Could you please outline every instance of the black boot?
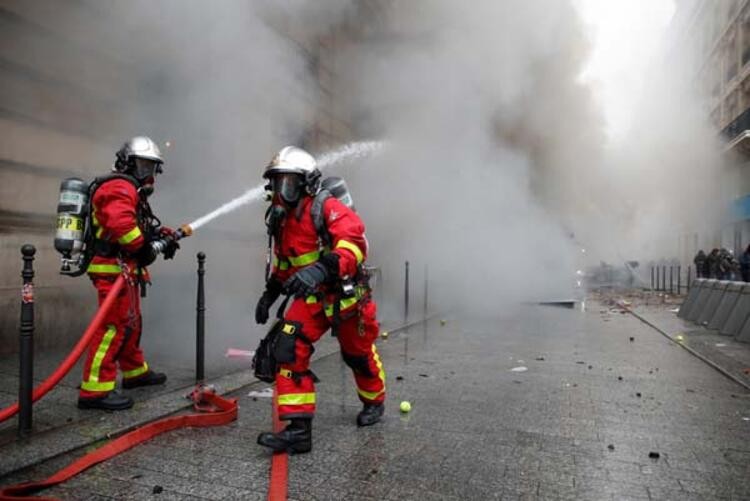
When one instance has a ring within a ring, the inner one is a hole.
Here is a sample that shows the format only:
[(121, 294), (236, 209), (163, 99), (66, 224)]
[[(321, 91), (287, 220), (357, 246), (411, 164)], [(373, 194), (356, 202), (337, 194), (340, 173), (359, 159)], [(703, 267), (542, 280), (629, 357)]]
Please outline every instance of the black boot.
[(369, 426), (379, 422), (384, 413), (384, 405), (380, 403), (378, 404), (364, 404), (363, 410), (357, 415), (357, 425), (361, 427), (365, 426)]
[(292, 419), (289, 425), (283, 431), (276, 433), (267, 432), (262, 433), (258, 436), (257, 443), (270, 448), (277, 452), (284, 451), (294, 453), (305, 453), (310, 451), (312, 446), (311, 419)]
[(100, 409), (114, 411), (123, 410), (131, 408), (134, 403), (132, 399), (126, 396), (121, 395), (114, 391), (107, 394), (106, 396), (97, 398), (78, 398), (78, 409)]
[(149, 369), (146, 373), (136, 377), (123, 379), (122, 384), (122, 388), (127, 389), (131, 389), (142, 386), (146, 386), (163, 384), (166, 382), (167, 378), (166, 374), (155, 372)]

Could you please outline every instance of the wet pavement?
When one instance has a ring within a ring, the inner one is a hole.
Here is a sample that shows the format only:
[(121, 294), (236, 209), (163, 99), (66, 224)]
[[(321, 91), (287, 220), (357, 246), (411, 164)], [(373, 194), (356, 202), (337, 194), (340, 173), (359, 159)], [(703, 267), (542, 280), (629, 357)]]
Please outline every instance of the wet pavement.
[[(458, 499), (667, 500), (750, 499), (750, 393), (629, 314), (600, 315), (600, 305), (588, 304), (586, 311), (547, 307), (526, 307), (511, 314), (485, 320), (450, 318), (444, 326), (436, 320), (380, 341), (379, 348), (388, 376), (388, 402), (384, 423), (360, 430), (353, 424), (359, 408), (351, 375), (336, 354), (318, 359), (312, 367), (321, 379), (312, 453), (289, 458), (289, 498), (301, 500), (360, 499)], [(141, 445), (44, 493), (64, 499), (263, 499), (267, 497), (270, 454), (255, 445), (256, 434), (270, 427), (270, 399), (247, 397), (248, 388), (240, 390), (240, 419), (220, 428), (178, 430)], [(71, 461), (80, 452), (59, 457), (1, 479), (2, 484), (45, 477)], [(402, 415), (397, 407), (402, 399), (411, 401), (412, 412)]]

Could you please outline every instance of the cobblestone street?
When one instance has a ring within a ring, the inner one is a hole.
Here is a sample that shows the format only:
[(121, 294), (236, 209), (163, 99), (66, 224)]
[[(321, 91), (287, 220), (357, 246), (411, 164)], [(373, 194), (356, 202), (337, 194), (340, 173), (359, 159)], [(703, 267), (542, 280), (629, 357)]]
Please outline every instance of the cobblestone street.
[[(388, 375), (388, 399), (385, 423), (359, 430), (353, 422), (359, 407), (349, 372), (336, 354), (318, 360), (313, 368), (321, 379), (312, 453), (289, 458), (289, 499), (463, 499), (668, 500), (750, 499), (750, 395), (742, 388), (628, 314), (602, 315), (596, 304), (587, 311), (532, 306), (510, 315), (488, 320), (449, 318), (444, 326), (436, 320), (379, 342)], [(239, 390), (240, 420), (227, 427), (180, 430), (157, 438), (92, 469), (47, 493), (65, 499), (267, 499), (270, 455), (254, 443), (257, 433), (270, 427), (270, 399), (247, 397), (247, 389)], [(3, 484), (30, 479), (39, 479), (68, 463), (74, 455), (66, 455), (3, 479)], [(412, 412), (400, 415), (397, 404), (404, 399), (412, 403)]]

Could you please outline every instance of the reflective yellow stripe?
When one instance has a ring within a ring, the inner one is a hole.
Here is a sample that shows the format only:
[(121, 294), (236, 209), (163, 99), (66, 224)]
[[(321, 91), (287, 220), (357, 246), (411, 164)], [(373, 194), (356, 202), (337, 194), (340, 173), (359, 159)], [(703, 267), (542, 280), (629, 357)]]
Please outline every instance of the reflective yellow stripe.
[(349, 241), (345, 240), (339, 240), (336, 245), (336, 248), (343, 248), (351, 251), (355, 255), (357, 264), (361, 264), (364, 260), (364, 256), (362, 252), (357, 245)]
[(139, 376), (147, 372), (148, 372), (148, 366), (146, 362), (144, 362), (143, 366), (129, 371), (124, 371), (122, 372), (123, 378), (131, 378)]
[[(340, 300), (340, 312), (348, 308), (357, 303), (358, 300), (356, 296), (355, 297), (347, 298)], [(329, 317), (333, 316), (333, 305), (326, 305), (325, 310), (325, 314)]]
[(295, 257), (291, 256), (289, 257), (289, 261), (293, 266), (298, 267), (305, 266), (311, 264), (315, 262), (319, 259), (320, 255), (320, 251), (316, 250), (315, 251), (309, 252), (300, 256)]
[[(103, 274), (119, 274), (121, 271), (119, 264), (90, 264), (87, 270), (88, 273)], [(143, 273), (143, 270), (131, 270), (135, 273)]]
[(373, 358), (379, 371), (378, 376), (383, 384), (383, 389), (378, 392), (369, 392), (358, 388), (357, 391), (359, 395), (366, 399), (370, 400), (374, 400), (378, 398), (381, 394), (385, 392), (385, 385), (386, 377), (381, 360), (374, 344), (372, 346)]
[(379, 379), (383, 382), (383, 392), (385, 389), (386, 375), (381, 361), (378, 353), (374, 344), (373, 343), (372, 349), (374, 360), (379, 371), (378, 375)]
[(286, 270), (290, 267), (289, 261), (285, 260), (279, 260), (277, 256), (273, 255), (272, 263), (273, 267), (279, 270)]
[(384, 391), (385, 390), (383, 390), (379, 392), (370, 392), (357, 388), (357, 391), (359, 395), (368, 400), (374, 400), (378, 398)]
[(297, 393), (299, 394), (294, 394), (278, 395), (278, 405), (300, 405), (315, 404), (316, 400), (316, 393)]
[(306, 304), (316, 304), (318, 301), (318, 297), (314, 295), (308, 295), (305, 300)]
[(125, 245), (129, 244), (142, 235), (142, 233), (139, 227), (135, 226), (134, 228), (119, 238), (118, 239), (118, 243)]
[(86, 271), (89, 273), (112, 274), (118, 274), (122, 271), (118, 264), (90, 264)]
[(98, 383), (90, 382), (89, 381), (81, 383), (81, 389), (85, 391), (100, 392), (109, 392), (115, 390), (115, 381)]
[(279, 368), (279, 374), (283, 377), (290, 379), (293, 377), (293, 372), (290, 370), (281, 368), (280, 370)]
[(96, 238), (101, 239), (103, 234), (103, 227), (99, 227), (96, 232)]
[(108, 324), (107, 329), (98, 347), (92, 362), (88, 380), (81, 383), (81, 388), (86, 391), (111, 391), (115, 385), (115, 381), (99, 383), (99, 375), (102, 361), (106, 355), (109, 348), (116, 333), (116, 327), (112, 324)]

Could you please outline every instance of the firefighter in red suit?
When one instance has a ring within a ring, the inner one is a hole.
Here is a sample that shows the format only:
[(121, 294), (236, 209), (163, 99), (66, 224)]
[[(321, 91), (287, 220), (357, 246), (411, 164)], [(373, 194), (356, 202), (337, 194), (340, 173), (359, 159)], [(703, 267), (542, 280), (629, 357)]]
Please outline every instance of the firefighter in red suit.
[(91, 202), (91, 221), (95, 253), (87, 271), (98, 293), (99, 305), (103, 302), (118, 275), (126, 272), (127, 282), (108, 314), (91, 340), (84, 367), (78, 403), (78, 408), (89, 409), (123, 410), (132, 407), (134, 400), (115, 391), (118, 365), (123, 377), (122, 387), (126, 389), (149, 385), (164, 384), (167, 375), (149, 369), (140, 345), (142, 323), (140, 307), (141, 294), (149, 277), (146, 267), (156, 259), (159, 248), (155, 243), (160, 240), (169, 244), (161, 250), (166, 259), (172, 258), (179, 246), (171, 237), (174, 233), (171, 229), (163, 227), (151, 211), (147, 198), (152, 193), (156, 175), (161, 173), (163, 161), (158, 146), (148, 137), (135, 137), (123, 145), (116, 155), (114, 173), (95, 180)]
[(368, 249), (364, 225), (357, 213), (333, 196), (325, 198), (318, 213), (325, 228), (327, 238), (322, 238), (314, 217), (314, 204), (319, 200), (320, 174), (313, 156), (301, 149), (289, 145), (281, 150), (266, 169), (264, 176), (269, 180), (274, 195), (267, 223), (273, 228), (274, 242), (273, 268), (265, 290), (256, 307), (256, 321), (262, 324), (267, 321), (272, 304), (283, 293), (294, 296), (290, 306), (276, 328), (280, 329), (273, 353), (280, 368), (276, 377), (279, 419), (289, 421), (288, 427), (278, 433), (261, 433), (257, 442), (276, 451), (307, 452), (311, 449), (311, 426), (316, 406), (315, 377), (309, 368), (313, 345), (331, 327), (339, 342), (343, 360), (353, 371), (357, 392), (364, 407), (357, 417), (357, 425), (364, 426), (375, 424), (384, 415), (385, 373), (374, 342), (379, 332), (376, 307), (362, 273)]

